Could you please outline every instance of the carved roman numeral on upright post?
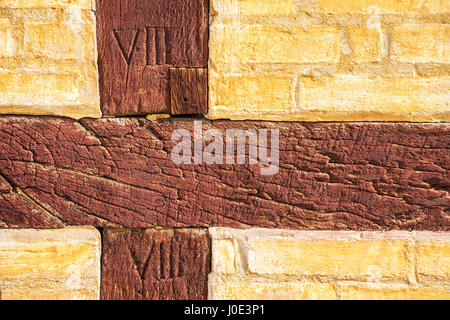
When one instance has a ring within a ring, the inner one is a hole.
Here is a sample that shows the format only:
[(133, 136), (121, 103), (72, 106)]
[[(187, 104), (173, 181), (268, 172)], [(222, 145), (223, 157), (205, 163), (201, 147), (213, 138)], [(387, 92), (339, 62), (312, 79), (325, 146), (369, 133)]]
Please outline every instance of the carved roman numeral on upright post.
[[(145, 49), (145, 60), (140, 59), (140, 63), (145, 63), (146, 66), (167, 65), (171, 65), (170, 50), (170, 33), (173, 28), (161, 27), (146, 27), (143, 29), (133, 29), (129, 30), (113, 29), (112, 34), (113, 38), (117, 44), (117, 50), (124, 59), (127, 65), (130, 66), (132, 62), (133, 58), (136, 53), (138, 45), (139, 37), (145, 37), (145, 42), (143, 42)], [(128, 34), (127, 40), (122, 38), (121, 34)]]
[(112, 29), (112, 34), (117, 43), (118, 48), (120, 51), (128, 66), (131, 64), (131, 60), (135, 51), (138, 38), (140, 30), (132, 30), (134, 33), (131, 42), (131, 48), (127, 48), (124, 43), (123, 43), (119, 34), (121, 30)]
[[(108, 116), (142, 115), (156, 113), (170, 113), (172, 109), (169, 70), (173, 68), (206, 68), (208, 53), (208, 0), (175, 0), (171, 1), (153, 0), (98, 0), (97, 5), (98, 47), (99, 55), (100, 91), (103, 114)], [(188, 91), (198, 91), (195, 89), (187, 88)], [(192, 112), (189, 108), (188, 113)]]

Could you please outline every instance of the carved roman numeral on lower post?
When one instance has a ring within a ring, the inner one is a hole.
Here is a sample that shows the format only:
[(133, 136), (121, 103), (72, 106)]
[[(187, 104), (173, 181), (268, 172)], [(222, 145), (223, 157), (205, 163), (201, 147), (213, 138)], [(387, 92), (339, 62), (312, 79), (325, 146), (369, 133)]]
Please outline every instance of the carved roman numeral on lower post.
[(203, 300), (207, 298), (207, 279), (210, 272), (210, 249), (206, 229), (187, 229), (165, 230), (141, 229), (105, 229), (103, 233), (102, 282), (102, 299), (107, 300)]

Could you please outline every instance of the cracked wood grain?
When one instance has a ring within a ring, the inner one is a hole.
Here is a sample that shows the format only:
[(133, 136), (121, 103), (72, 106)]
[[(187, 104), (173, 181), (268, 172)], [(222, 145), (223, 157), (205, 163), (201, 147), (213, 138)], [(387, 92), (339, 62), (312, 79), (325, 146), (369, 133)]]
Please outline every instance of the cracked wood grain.
[(207, 68), (200, 69), (198, 68), (170, 68), (170, 84), (171, 106), (171, 115), (184, 115), (207, 114)]
[(207, 296), (207, 278), (210, 271), (210, 253), (209, 242), (206, 230), (187, 229), (167, 230), (147, 230), (108, 229), (103, 231), (102, 279), (101, 288), (101, 298), (105, 300), (205, 300)]
[(4, 177), (0, 175), (0, 228), (25, 228), (31, 226), (35, 228), (56, 228), (63, 227), (66, 225), (55, 217), (25, 194), (23, 191), (11, 185)]
[[(244, 227), (255, 226), (271, 228), (353, 230), (450, 230), (450, 181), (449, 124), (367, 123), (289, 123), (224, 121), (204, 122), (204, 130), (212, 128), (222, 131), (232, 128), (249, 129), (276, 128), (280, 130), (280, 170), (276, 176), (260, 176), (260, 165), (175, 165), (171, 160), (170, 153), (175, 143), (171, 141), (171, 134), (176, 129), (194, 130), (192, 121), (170, 120), (151, 122), (138, 118), (127, 118), (73, 121), (69, 119), (21, 117), (1, 117), (0, 122), (0, 173), (9, 183), (3, 183), (1, 196), (19, 199), (6, 201), (0, 212), (0, 226), (41, 227), (57, 227), (61, 225), (90, 225), (113, 228), (184, 227), (206, 227), (213, 226)], [(25, 197), (13, 190), (21, 190)]]

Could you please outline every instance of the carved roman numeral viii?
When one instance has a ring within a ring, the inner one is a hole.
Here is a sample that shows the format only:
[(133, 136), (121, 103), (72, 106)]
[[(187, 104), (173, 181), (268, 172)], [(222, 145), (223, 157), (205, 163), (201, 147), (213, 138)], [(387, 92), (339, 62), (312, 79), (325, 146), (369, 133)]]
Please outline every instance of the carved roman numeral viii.
[(145, 29), (129, 29), (125, 30), (121, 29), (113, 29), (113, 36), (117, 44), (119, 51), (128, 66), (131, 64), (135, 55), (139, 50), (138, 45), (142, 40), (145, 44), (145, 65), (149, 66), (164, 65), (171, 65), (170, 56), (170, 33), (173, 28), (165, 27), (145, 27)]

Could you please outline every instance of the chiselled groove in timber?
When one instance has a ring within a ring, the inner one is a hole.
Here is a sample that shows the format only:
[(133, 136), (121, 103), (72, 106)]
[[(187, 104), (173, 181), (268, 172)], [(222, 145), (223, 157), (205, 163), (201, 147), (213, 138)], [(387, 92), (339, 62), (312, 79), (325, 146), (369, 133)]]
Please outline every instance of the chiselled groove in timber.
[[(98, 63), (102, 111), (103, 115), (122, 116), (170, 113), (171, 105), (169, 68), (206, 68), (208, 59), (209, 0), (99, 0), (97, 4), (97, 15)], [(196, 88), (188, 88), (191, 92)]]
[(33, 199), (25, 192), (16, 186), (4, 176), (0, 169), (0, 228), (17, 228), (33, 226), (35, 228), (61, 228), (66, 226), (59, 218)]
[(114, 38), (116, 41), (122, 55), (128, 66), (132, 63), (131, 62), (132, 57), (137, 45), (137, 38), (138, 40), (140, 30), (134, 30), (133, 29), (134, 33), (132, 40), (132, 44), (130, 50), (126, 50), (124, 46), (121, 41), (120, 37), (118, 33), (118, 30), (113, 30), (113, 34)]
[[(176, 142), (171, 141), (172, 131), (183, 128), (193, 133), (193, 121), (173, 120), (151, 122), (138, 118), (128, 118), (73, 121), (69, 119), (21, 117), (1, 117), (0, 122), (0, 172), (5, 178), (1, 184), (0, 195), (3, 207), (0, 211), (0, 227), (36, 227), (51, 228), (66, 225), (92, 225), (100, 227), (117, 227), (140, 228), (159, 226), (180, 228), (218, 226), (241, 227), (253, 226), (300, 229), (369, 230), (395, 229), (414, 230), (449, 230), (450, 199), (449, 192), (450, 181), (449, 124), (310, 123), (233, 122), (229, 121), (203, 122), (204, 131), (213, 128), (223, 132), (227, 129), (280, 129), (280, 170), (276, 176), (260, 176), (260, 165), (175, 165), (171, 159), (171, 151)], [(12, 189), (6, 180), (25, 193), (28, 200)], [(48, 213), (57, 218), (51, 219)]]
[(123, 229), (105, 229), (103, 233), (102, 282), (101, 294), (103, 299), (129, 299), (133, 300), (140, 299), (191, 299), (195, 300), (207, 298), (207, 277), (210, 271), (210, 250), (208, 237), (205, 230), (189, 229), (165, 230), (137, 229), (133, 230)]

